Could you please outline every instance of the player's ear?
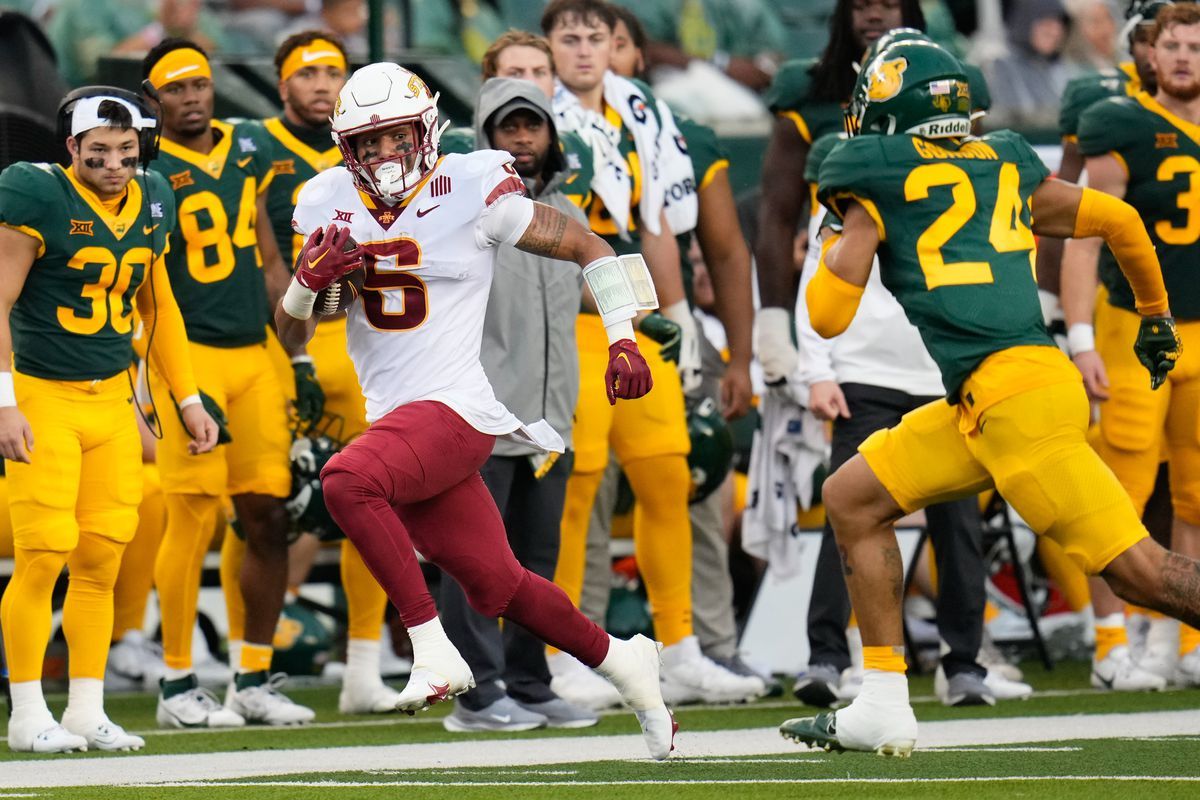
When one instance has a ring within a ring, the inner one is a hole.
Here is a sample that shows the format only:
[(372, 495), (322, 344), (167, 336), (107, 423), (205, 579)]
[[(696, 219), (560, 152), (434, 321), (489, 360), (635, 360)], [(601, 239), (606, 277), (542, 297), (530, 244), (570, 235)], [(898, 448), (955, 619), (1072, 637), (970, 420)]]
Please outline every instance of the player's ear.
[(75, 136), (68, 136), (66, 140), (67, 153), (73, 158), (79, 155), (79, 144)]

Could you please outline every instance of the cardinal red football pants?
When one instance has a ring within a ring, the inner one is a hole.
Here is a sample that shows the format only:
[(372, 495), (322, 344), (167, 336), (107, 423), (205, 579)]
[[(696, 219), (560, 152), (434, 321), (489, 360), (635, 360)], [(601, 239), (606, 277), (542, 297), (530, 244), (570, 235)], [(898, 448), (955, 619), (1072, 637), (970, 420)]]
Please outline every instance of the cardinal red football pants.
[(500, 515), (477, 470), (491, 454), (495, 437), (479, 432), (442, 403), (423, 401), (404, 405), (378, 420), (327, 464), (321, 475), (326, 505), (337, 523), (357, 548), (409, 627), (434, 619), (436, 612), (413, 548), (460, 583), (472, 607), (484, 615), (508, 617), (551, 645), (569, 653), (593, 668), (607, 655), (608, 638), (604, 631), (581, 614), (557, 586), (521, 566), (511, 551)]

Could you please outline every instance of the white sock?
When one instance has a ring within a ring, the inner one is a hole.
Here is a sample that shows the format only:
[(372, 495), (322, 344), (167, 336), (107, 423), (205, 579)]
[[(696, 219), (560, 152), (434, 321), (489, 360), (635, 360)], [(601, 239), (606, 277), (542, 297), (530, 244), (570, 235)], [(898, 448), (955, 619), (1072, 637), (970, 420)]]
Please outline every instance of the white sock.
[(9, 687), (11, 698), (13, 716), (44, 716), (52, 719), (52, 715), (45, 701), (40, 680), (11, 683)]
[(1095, 622), (1095, 627), (1100, 628), (1121, 628), (1125, 626), (1125, 616), (1123, 612), (1115, 612), (1096, 619)]
[(241, 663), (241, 654), (244, 640), (237, 640), (229, 639), (228, 644), (229, 663), (235, 673), (241, 671), (240, 667)]
[(898, 705), (909, 706), (909, 692), (907, 680), (905, 673), (880, 670), (869, 669), (864, 671), (862, 689), (855, 703), (869, 702), (873, 704)]
[(187, 677), (193, 673), (193, 669), (189, 667), (185, 669), (177, 669), (169, 667), (166, 667), (164, 673), (164, 678), (169, 681), (179, 680)]
[(594, 670), (606, 678), (612, 675), (614, 671), (619, 669), (619, 662), (624, 653), (624, 648), (628, 647), (627, 641), (615, 637), (609, 634), (609, 649), (604, 659)]
[(346, 670), (347, 678), (352, 674), (357, 678), (379, 677), (379, 669), (381, 646), (380, 640), (349, 639), (347, 643)]
[(408, 629), (408, 634), (413, 646), (415, 664), (423, 664), (423, 655), (435, 650), (453, 646), (443, 628), (439, 618), (436, 616), (427, 622)]
[(64, 715), (64, 719), (69, 716), (88, 720), (105, 718), (103, 703), (103, 679), (71, 678), (69, 682), (68, 704)]

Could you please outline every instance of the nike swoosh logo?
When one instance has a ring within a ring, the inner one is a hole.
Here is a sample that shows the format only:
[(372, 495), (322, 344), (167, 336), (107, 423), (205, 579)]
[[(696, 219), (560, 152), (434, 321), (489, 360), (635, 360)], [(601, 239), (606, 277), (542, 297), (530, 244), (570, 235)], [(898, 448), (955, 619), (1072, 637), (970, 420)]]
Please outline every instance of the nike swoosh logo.
[(323, 252), (315, 259), (310, 258), (308, 265), (309, 269), (315, 268), (327, 255), (331, 251), (327, 250)]
[(1102, 685), (1111, 690), (1113, 686), (1115, 679), (1109, 679), (1107, 680), (1098, 673), (1094, 671), (1093, 674)]
[(511, 722), (511, 715), (504, 715), (492, 714), (492, 718), (504, 724)]
[(443, 684), (430, 684), (430, 688), (431, 692), (426, 699), (429, 704), (433, 704), (446, 699), (451, 685), (447, 682)]
[(436, 209), (440, 207), (440, 203), (436, 205), (425, 209), (418, 209), (416, 213), (417, 218), (421, 218)]
[(166, 73), (164, 77), (168, 80), (173, 80), (179, 76), (198, 69), (198, 65), (193, 64), (184, 67), (177, 70)]
[(144, 226), (143, 231), (144, 235), (149, 235), (160, 226), (156, 224), (152, 226)]
[(244, 168), (251, 161), (253, 157), (247, 157), (242, 159), (237, 160), (237, 166), (240, 168)]
[(310, 63), (320, 58), (327, 57), (335, 57), (339, 55), (339, 53), (332, 51), (316, 51), (314, 52), (302, 52), (302, 61), (305, 63)]
[(624, 360), (627, 366), (632, 370), (632, 366), (630, 360), (627, 354), (623, 352), (617, 354), (617, 360)]

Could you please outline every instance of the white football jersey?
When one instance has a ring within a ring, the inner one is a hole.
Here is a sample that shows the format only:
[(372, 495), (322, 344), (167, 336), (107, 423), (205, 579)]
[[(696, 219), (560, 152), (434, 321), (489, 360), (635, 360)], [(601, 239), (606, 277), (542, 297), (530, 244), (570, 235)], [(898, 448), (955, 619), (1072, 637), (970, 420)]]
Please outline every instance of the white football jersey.
[(366, 254), (363, 292), (348, 311), (348, 349), (365, 396), (367, 419), (373, 422), (403, 404), (426, 400), (443, 402), (482, 433), (501, 435), (517, 432), (515, 438), (560, 451), (563, 442), (544, 422), (526, 428), (497, 400), (480, 361), (483, 323), (494, 269), (495, 244), (479, 234), (479, 221), (485, 210), (505, 196), (525, 193), (524, 184), (510, 165), (513, 158), (506, 152), (481, 151), (466, 155), (446, 155), (405, 201), (392, 207), (359, 191), (345, 167), (330, 168), (309, 180), (299, 195), (292, 225), (302, 236), (331, 223), (347, 227)]

